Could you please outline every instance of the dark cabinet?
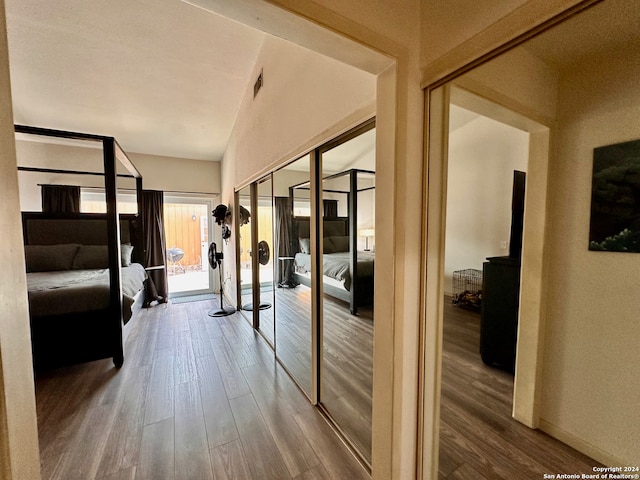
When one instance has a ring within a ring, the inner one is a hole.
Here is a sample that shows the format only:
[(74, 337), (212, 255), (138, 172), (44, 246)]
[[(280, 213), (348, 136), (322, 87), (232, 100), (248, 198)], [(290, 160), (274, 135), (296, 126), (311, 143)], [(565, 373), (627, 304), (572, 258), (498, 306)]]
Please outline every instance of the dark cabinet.
[(506, 257), (490, 257), (483, 265), (483, 291), (481, 312), (480, 349), (481, 358), (485, 364), (513, 373), (515, 369), (516, 345), (518, 324), (520, 277), (520, 262), (518, 258)]

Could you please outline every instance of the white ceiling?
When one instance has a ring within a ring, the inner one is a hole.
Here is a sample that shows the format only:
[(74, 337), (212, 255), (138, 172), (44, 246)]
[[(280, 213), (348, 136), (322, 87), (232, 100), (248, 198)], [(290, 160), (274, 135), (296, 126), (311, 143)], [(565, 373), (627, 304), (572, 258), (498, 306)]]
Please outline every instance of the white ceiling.
[(250, 76), (265, 35), (259, 31), (177, 0), (5, 0), (8, 34), (14, 115), (16, 123), (58, 129), (115, 136), (125, 151), (204, 160), (221, 160), (237, 115), (242, 96), (253, 80)]

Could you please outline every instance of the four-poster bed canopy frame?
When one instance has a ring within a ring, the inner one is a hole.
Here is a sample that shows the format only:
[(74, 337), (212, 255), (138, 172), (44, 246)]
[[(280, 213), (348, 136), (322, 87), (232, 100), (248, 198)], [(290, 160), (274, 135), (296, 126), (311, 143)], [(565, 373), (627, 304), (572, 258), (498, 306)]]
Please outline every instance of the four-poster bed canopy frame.
[[(321, 217), (322, 221), (319, 229), (320, 237), (328, 237), (327, 233), (334, 233), (341, 229), (340, 223), (344, 222), (344, 235), (349, 237), (349, 269), (351, 277), (351, 285), (349, 290), (342, 290), (331, 285), (324, 285), (325, 293), (338, 298), (349, 303), (349, 307), (352, 314), (356, 316), (359, 306), (370, 304), (373, 300), (373, 277), (369, 280), (364, 280), (358, 276), (358, 252), (357, 248), (358, 236), (358, 193), (375, 189), (375, 184), (359, 187), (359, 176), (372, 176), (375, 180), (375, 171), (359, 169), (351, 169), (333, 174), (322, 178), (323, 183), (345, 177), (349, 178), (349, 190), (338, 188), (322, 188), (322, 192), (347, 195), (347, 217)], [(299, 248), (297, 244), (300, 235), (308, 235), (310, 230), (309, 226), (310, 222), (310, 217), (296, 217), (292, 212), (294, 227), (294, 240), (293, 251), (297, 252)], [(289, 187), (290, 207), (294, 210), (295, 190), (310, 190), (309, 181)], [(304, 284), (309, 283), (303, 276), (297, 275), (297, 280)], [(326, 222), (329, 229), (323, 228)]]
[[(15, 133), (62, 139), (92, 142), (101, 145), (103, 153), (103, 172), (29, 167), (18, 167), (19, 171), (29, 172), (99, 176), (104, 177), (104, 188), (106, 200), (106, 214), (68, 214), (60, 215), (36, 212), (28, 212), (23, 215), (25, 234), (25, 242), (28, 242), (29, 226), (41, 219), (49, 221), (57, 219), (82, 221), (89, 218), (93, 220), (100, 219), (106, 223), (106, 242), (108, 255), (109, 277), (109, 304), (107, 317), (106, 338), (99, 340), (100, 345), (95, 346), (95, 358), (88, 358), (87, 347), (79, 360), (84, 361), (112, 357), (117, 368), (123, 364), (124, 354), (121, 263), (121, 222), (126, 218), (132, 227), (138, 231), (131, 241), (136, 243), (134, 250), (134, 257), (137, 263), (143, 264), (145, 257), (143, 243), (144, 235), (141, 219), (142, 176), (122, 149), (114, 137), (50, 129), (15, 124)], [(117, 181), (119, 177), (135, 179), (137, 197), (138, 213), (137, 217), (132, 215), (119, 216), (117, 202)], [(80, 324), (77, 318), (71, 324), (59, 326), (61, 343), (65, 335), (78, 335), (73, 331), (67, 330)], [(121, 163), (129, 173), (117, 174), (117, 162)], [(78, 342), (84, 340), (77, 337)]]

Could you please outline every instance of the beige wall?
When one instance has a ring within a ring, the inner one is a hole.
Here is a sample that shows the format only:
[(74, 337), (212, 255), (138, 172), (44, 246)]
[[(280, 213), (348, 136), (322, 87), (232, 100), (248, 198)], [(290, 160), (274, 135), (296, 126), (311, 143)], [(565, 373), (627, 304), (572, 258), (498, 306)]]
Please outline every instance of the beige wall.
[[(143, 177), (143, 189), (160, 190), (171, 192), (191, 192), (209, 195), (219, 193), (221, 187), (220, 162), (205, 161), (132, 153), (127, 154)], [(101, 148), (92, 148), (21, 140), (16, 142), (18, 165), (22, 166), (103, 172), (103, 154)], [(57, 184), (104, 188), (104, 177), (43, 172), (20, 172), (18, 176), (20, 189), (20, 202), (22, 211), (39, 211), (41, 207), (40, 184)], [(118, 187), (135, 189), (135, 181), (119, 178)], [(99, 146), (99, 143), (90, 142), (87, 144)], [(118, 170), (126, 173), (122, 167)]]
[(10, 88), (4, 7), (4, 1), (0, 0), (0, 62), (3, 66), (0, 70), (0, 189), (3, 193), (0, 211), (0, 229), (3, 233), (3, 247), (0, 251), (0, 262), (2, 269), (0, 280), (0, 478), (8, 480), (34, 480), (40, 478), (40, 472), (33, 374), (32, 367), (24, 256), (19, 201)]
[(423, 83), (426, 86), (468, 64), (474, 60), (526, 32), (535, 26), (581, 3), (581, 0), (500, 0), (489, 3), (470, 0), (431, 0), (424, 3), (421, 13), (421, 41), (422, 45), (420, 63), (422, 69)]
[(215, 161), (207, 161), (132, 153), (127, 154), (133, 163), (143, 176), (143, 188), (153, 190), (161, 190), (169, 192), (188, 192), (210, 194), (219, 194), (221, 190), (221, 162)]
[(640, 385), (637, 380), (640, 363), (637, 347), (640, 331), (637, 312), (640, 308), (639, 287), (640, 255), (631, 253), (594, 252), (588, 251), (593, 148), (640, 138), (640, 126), (637, 121), (640, 99), (636, 81), (640, 72), (640, 54), (628, 51), (620, 58), (590, 59), (561, 78), (559, 93), (559, 123), (556, 155), (550, 166), (550, 195), (548, 251), (549, 285), (542, 399), (543, 427), (575, 442), (602, 461), (617, 465), (640, 465)]

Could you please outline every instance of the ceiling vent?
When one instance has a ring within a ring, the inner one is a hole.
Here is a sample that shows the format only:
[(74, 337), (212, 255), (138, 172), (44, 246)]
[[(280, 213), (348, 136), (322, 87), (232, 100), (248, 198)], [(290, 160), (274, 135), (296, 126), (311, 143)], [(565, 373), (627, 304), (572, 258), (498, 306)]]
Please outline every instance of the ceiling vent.
[(254, 84), (254, 99), (262, 87), (263, 85), (263, 71), (261, 70), (259, 75), (255, 83)]

